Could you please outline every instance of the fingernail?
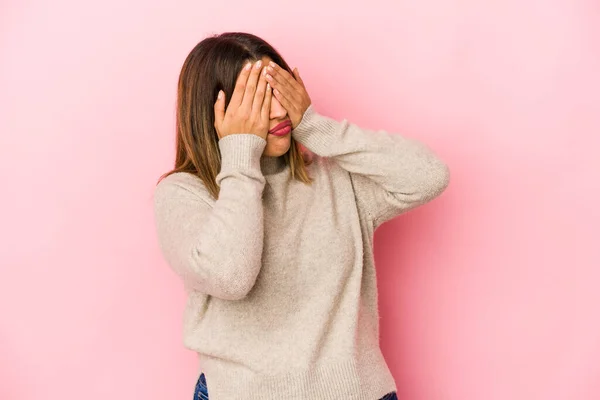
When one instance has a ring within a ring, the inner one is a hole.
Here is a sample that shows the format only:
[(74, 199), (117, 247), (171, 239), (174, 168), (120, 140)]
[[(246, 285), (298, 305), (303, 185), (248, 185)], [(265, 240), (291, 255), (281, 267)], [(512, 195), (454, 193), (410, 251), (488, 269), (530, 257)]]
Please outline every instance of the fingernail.
[(259, 69), (261, 67), (262, 63), (262, 61), (260, 60), (256, 62), (255, 67), (257, 69)]
[(270, 60), (269, 65), (274, 68), (276, 65), (272, 60), (271, 62)]
[(251, 66), (252, 66), (251, 62), (248, 62), (244, 68), (246, 70), (250, 70)]
[(218, 99), (221, 99), (222, 97), (222, 92), (223, 91), (219, 90), (218, 95)]

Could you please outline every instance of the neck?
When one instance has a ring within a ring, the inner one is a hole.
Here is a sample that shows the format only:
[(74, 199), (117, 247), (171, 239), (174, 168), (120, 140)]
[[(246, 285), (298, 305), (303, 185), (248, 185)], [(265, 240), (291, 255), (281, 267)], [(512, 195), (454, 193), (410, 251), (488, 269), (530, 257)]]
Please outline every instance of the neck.
[(260, 160), (261, 168), (263, 175), (270, 175), (282, 171), (285, 167), (285, 161), (283, 156), (271, 157), (273, 156), (266, 156), (262, 155)]

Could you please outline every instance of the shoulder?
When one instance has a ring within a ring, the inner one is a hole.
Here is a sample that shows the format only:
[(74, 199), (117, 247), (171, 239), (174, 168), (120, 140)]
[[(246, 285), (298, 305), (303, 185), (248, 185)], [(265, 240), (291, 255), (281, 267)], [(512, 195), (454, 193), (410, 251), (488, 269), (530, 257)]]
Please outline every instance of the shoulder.
[(198, 198), (208, 202), (211, 196), (201, 179), (197, 176), (188, 172), (175, 172), (163, 178), (156, 186), (154, 190), (154, 195), (155, 203), (161, 201), (177, 198)]
[(311, 164), (307, 166), (309, 172), (314, 172), (315, 175), (322, 175), (327, 176), (334, 179), (337, 178), (349, 178), (349, 175), (347, 171), (340, 167), (338, 163), (337, 164), (333, 158), (321, 156), (311, 152)]

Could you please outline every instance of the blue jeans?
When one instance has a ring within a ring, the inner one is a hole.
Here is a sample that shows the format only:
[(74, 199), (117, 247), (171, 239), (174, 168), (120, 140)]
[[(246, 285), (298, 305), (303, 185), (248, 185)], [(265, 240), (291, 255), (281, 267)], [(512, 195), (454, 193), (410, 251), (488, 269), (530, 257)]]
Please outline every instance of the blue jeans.
[[(204, 373), (201, 374), (196, 384), (194, 396), (194, 400), (209, 400), (208, 393), (208, 389), (206, 383), (206, 379)], [(398, 400), (396, 392), (390, 392), (382, 397), (382, 398), (378, 400)]]

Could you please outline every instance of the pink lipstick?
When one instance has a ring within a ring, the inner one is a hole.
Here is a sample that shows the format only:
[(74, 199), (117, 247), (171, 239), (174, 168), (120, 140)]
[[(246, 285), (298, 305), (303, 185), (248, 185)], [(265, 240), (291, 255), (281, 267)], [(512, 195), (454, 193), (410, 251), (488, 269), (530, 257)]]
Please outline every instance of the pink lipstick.
[(287, 120), (277, 125), (269, 131), (269, 135), (270, 134), (277, 136), (284, 136), (291, 132), (291, 121)]

